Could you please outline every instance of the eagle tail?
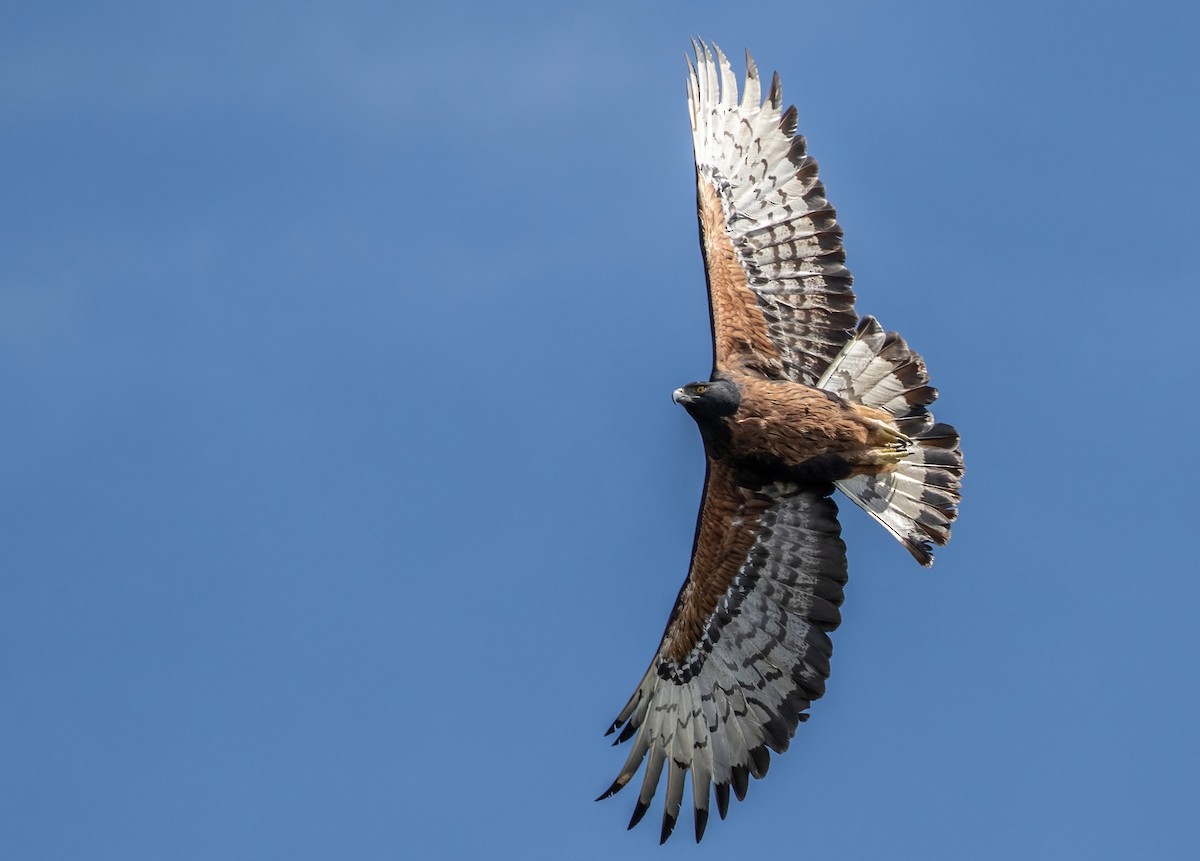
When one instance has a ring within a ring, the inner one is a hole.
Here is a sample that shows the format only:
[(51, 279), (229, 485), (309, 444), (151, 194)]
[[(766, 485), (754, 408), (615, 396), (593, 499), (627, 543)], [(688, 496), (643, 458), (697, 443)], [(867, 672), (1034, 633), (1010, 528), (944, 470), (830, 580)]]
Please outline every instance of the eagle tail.
[(892, 472), (855, 476), (835, 483), (843, 492), (895, 536), (923, 566), (933, 564), (932, 544), (943, 545), (949, 540), (951, 524), (957, 515), (964, 464), (957, 432), (949, 424), (937, 423), (926, 408), (937, 398), (937, 390), (928, 385), (928, 375), (923, 361), (898, 334), (885, 332), (873, 317), (864, 317), (854, 335), (818, 382), (818, 386), (849, 401), (885, 410), (895, 417), (896, 427), (913, 441), (908, 453)]

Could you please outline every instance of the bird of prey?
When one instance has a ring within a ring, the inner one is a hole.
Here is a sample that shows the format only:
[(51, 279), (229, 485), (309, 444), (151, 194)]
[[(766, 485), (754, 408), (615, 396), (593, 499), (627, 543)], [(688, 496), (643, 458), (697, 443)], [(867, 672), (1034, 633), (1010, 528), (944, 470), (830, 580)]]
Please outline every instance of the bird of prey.
[(682, 386), (672, 394), (699, 426), (708, 466), (689, 570), (649, 669), (609, 730), (619, 743), (632, 741), (629, 757), (603, 799), (625, 787), (645, 761), (645, 772), (629, 828), (643, 818), (665, 770), (666, 784), (661, 842), (674, 830), (690, 771), (696, 840), (702, 839), (712, 796), (722, 819), (727, 813), (731, 789), (742, 800), (750, 778), (766, 774), (770, 752), (783, 753), (812, 702), (823, 695), (848, 565), (832, 494), (836, 487), (896, 537), (923, 566), (932, 563), (932, 545), (946, 543), (956, 515), (963, 462), (956, 430), (934, 420), (926, 407), (936, 399), (921, 357), (871, 317), (857, 318), (838, 222), (797, 124), (795, 107), (784, 110), (778, 74), (762, 99), (758, 71), (749, 53), (743, 91), (720, 48), (696, 41), (696, 63), (689, 56), (688, 96), (695, 159), (700, 240), (706, 272), (713, 343), (711, 379)]

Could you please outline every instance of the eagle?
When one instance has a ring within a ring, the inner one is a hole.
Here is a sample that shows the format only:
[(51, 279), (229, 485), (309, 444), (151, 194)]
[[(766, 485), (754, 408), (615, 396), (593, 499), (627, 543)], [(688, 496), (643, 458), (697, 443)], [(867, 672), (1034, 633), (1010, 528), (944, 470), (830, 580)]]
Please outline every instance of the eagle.
[(795, 106), (784, 109), (778, 73), (762, 99), (759, 72), (748, 51), (742, 92), (728, 60), (717, 46), (694, 40), (695, 63), (688, 57), (687, 93), (694, 149), (700, 241), (706, 274), (713, 346), (711, 378), (675, 389), (673, 397), (697, 423), (705, 452), (706, 476), (688, 573), (649, 668), (609, 730), (619, 744), (632, 741), (627, 761), (601, 799), (613, 796), (646, 764), (629, 829), (643, 818), (666, 770), (661, 843), (675, 827), (690, 772), (696, 841), (704, 834), (713, 797), (721, 819), (727, 814), (731, 793), (744, 800), (749, 778), (765, 776), (772, 752), (783, 753), (813, 701), (823, 695), (847, 576), (847, 558), (832, 494), (836, 488), (888, 530), (925, 567), (933, 562), (932, 546), (946, 544), (958, 508), (963, 461), (955, 428), (935, 421), (927, 408), (936, 398), (921, 356), (870, 316), (858, 320), (838, 222), (798, 126)]

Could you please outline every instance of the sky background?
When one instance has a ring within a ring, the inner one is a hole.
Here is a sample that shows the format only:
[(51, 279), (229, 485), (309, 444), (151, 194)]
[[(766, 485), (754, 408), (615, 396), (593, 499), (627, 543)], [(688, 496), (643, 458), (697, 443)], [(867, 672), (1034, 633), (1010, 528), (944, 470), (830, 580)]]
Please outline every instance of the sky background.
[[(1180, 2), (688, 2), (642, 3), (4, 3), (0, 13), (0, 856), (13, 859), (644, 858), (1200, 858), (1200, 565), (1196, 564), (1197, 266), (1200, 7)], [(848, 502), (841, 507), (852, 572), (828, 690), (786, 754), (695, 847), (688, 813), (670, 844), (657, 847), (659, 807), (627, 834), (633, 792), (594, 804), (625, 760), (602, 736), (646, 668), (686, 568), (704, 468), (697, 430), (669, 392), (709, 372), (707, 313), (696, 232), (683, 57), (694, 33), (779, 72), (843, 224), (861, 312), (874, 314), (924, 354), (942, 394), (935, 414), (961, 429), (968, 468), (955, 538), (928, 572)]]

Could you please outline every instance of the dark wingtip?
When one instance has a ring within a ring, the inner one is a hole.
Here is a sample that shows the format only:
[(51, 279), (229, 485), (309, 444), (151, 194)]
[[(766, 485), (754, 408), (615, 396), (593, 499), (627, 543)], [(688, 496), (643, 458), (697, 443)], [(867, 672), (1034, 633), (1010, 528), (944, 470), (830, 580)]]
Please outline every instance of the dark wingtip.
[(677, 818), (669, 813), (664, 813), (662, 828), (660, 834), (660, 845), (664, 844), (671, 835)]
[(760, 745), (749, 752), (752, 760), (751, 772), (756, 779), (760, 779), (766, 775), (768, 771), (770, 763), (770, 758), (768, 750), (765, 746)]
[(697, 843), (700, 843), (704, 834), (709, 816), (709, 812), (707, 808), (695, 808), (695, 839)]
[(719, 817), (723, 820), (726, 818), (729, 806), (730, 794), (730, 787), (728, 783), (720, 783), (715, 785), (715, 793)]
[(789, 140), (795, 135), (798, 125), (798, 111), (794, 105), (790, 105), (784, 112), (781, 117), (779, 124), (779, 128)]
[(627, 830), (634, 828), (643, 818), (649, 807), (648, 803), (643, 803), (639, 797), (628, 825)]
[(595, 801), (600, 801), (611, 797), (617, 793), (625, 784), (621, 783), (619, 777), (610, 787), (595, 799)]
[(749, 769), (744, 765), (738, 765), (731, 768), (732, 784), (734, 793), (739, 801), (744, 801), (748, 788), (748, 783)]
[(779, 108), (782, 100), (781, 89), (781, 82), (778, 73), (774, 72), (772, 77), (772, 81), (768, 93), (767, 99), (773, 108)]
[(615, 746), (625, 742), (631, 738), (635, 733), (637, 729), (633, 721), (629, 721), (620, 732), (613, 744)]

